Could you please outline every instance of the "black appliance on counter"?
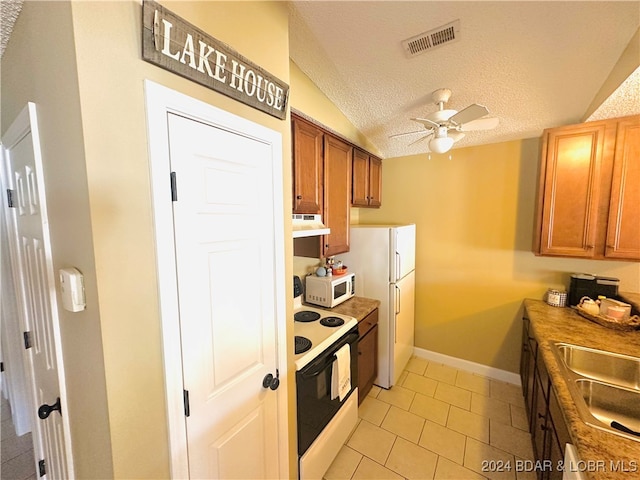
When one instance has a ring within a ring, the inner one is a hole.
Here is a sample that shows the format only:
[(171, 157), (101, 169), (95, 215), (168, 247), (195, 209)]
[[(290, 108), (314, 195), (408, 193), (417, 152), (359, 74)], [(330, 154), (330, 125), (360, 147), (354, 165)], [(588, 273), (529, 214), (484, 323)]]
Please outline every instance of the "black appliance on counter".
[(595, 300), (601, 295), (610, 298), (617, 298), (620, 280), (612, 277), (603, 277), (590, 274), (576, 273), (571, 275), (568, 299), (569, 306), (575, 306), (579, 304), (581, 299), (586, 296)]

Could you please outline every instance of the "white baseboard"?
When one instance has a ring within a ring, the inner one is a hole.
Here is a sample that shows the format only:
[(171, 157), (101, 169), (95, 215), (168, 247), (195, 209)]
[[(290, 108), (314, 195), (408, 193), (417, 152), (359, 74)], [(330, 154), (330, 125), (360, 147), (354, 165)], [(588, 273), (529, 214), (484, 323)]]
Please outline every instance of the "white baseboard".
[(477, 363), (435, 352), (424, 349), (418, 347), (414, 347), (414, 353), (417, 357), (463, 370), (497, 380), (521, 386), (521, 380), (518, 374)]

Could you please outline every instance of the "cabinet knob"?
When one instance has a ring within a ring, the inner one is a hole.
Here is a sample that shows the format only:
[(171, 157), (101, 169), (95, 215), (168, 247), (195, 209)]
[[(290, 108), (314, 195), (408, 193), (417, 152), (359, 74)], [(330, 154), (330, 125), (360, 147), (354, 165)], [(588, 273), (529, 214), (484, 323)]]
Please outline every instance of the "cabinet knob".
[(299, 200), (302, 199), (302, 195), (297, 195), (296, 198), (297, 199)]

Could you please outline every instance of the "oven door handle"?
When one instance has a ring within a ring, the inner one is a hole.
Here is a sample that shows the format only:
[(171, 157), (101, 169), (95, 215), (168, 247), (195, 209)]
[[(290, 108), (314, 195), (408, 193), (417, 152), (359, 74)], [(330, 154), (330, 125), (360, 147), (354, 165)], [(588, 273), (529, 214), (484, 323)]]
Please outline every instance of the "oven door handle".
[(355, 332), (346, 335), (343, 340), (332, 352), (325, 355), (322, 353), (322, 358), (315, 361), (308, 365), (305, 369), (301, 371), (301, 375), (305, 378), (312, 378), (317, 376), (325, 370), (327, 366), (331, 364), (335, 361), (336, 358), (335, 353), (347, 343), (355, 343), (359, 336), (359, 334)]

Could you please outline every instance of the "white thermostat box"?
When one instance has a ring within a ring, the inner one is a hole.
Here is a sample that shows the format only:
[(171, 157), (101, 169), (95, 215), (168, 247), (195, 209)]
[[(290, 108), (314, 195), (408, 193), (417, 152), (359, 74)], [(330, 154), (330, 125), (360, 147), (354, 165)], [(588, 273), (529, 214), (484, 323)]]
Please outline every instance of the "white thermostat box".
[(72, 312), (76, 312), (84, 310), (86, 306), (83, 275), (76, 268), (64, 268), (59, 271), (59, 275), (61, 288), (61, 293), (63, 308)]

